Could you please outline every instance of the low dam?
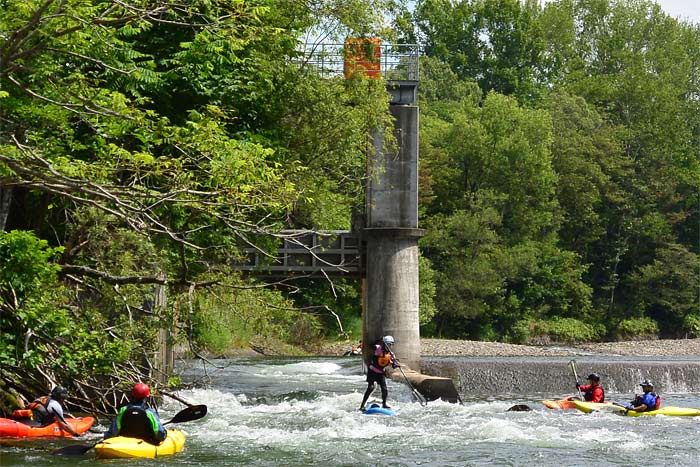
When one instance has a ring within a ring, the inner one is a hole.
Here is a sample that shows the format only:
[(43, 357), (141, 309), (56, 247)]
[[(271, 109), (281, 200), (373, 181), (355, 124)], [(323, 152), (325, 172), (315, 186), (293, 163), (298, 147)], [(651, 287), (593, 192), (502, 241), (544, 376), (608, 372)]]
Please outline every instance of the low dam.
[[(424, 357), (421, 366), (421, 374), (451, 379), (458, 393), (462, 396), (477, 395), (541, 393), (549, 397), (557, 395), (576, 393), (575, 382), (570, 363), (571, 357)], [(654, 381), (656, 393), (700, 393), (700, 357), (627, 357), (594, 355), (596, 356), (577, 356), (575, 362), (580, 384), (586, 384), (586, 375), (594, 372), (599, 374), (606, 393), (639, 393), (639, 382), (647, 378)]]

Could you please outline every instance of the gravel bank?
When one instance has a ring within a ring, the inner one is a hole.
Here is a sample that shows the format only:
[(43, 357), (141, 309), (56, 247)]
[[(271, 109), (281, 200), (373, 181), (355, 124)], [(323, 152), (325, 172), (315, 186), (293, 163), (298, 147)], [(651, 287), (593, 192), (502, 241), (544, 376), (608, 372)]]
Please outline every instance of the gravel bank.
[[(584, 344), (573, 346), (533, 346), (461, 340), (433, 339), (421, 339), (422, 356), (563, 356), (581, 354), (590, 354), (636, 356), (696, 356), (700, 359), (700, 339), (659, 340), (634, 341)], [(345, 343), (335, 343), (324, 347), (321, 352), (323, 355), (334, 356), (342, 355), (351, 347), (352, 342)]]

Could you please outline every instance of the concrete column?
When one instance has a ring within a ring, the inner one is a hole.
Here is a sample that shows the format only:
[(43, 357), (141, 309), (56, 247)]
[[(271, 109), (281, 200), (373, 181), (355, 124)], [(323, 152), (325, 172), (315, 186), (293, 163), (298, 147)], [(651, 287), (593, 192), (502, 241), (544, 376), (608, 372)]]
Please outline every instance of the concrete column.
[[(418, 276), (418, 255), (417, 236), (411, 236), (418, 229), (408, 229), (400, 232), (390, 229), (381, 229), (374, 231), (368, 228), (365, 232), (371, 231), (367, 239), (367, 307), (365, 311), (363, 342), (371, 344), (383, 335), (392, 335), (395, 340), (394, 350), (398, 358), (404, 363), (413, 368), (420, 368), (419, 301)], [(369, 345), (364, 347), (369, 353), (373, 349)], [(400, 234), (409, 235), (401, 238)]]
[(395, 339), (394, 351), (400, 360), (413, 368), (420, 368), (418, 244), (422, 232), (418, 227), (418, 107), (406, 105), (391, 105), (391, 113), (396, 118), (394, 133), (397, 140), (396, 151), (386, 151), (381, 135), (375, 135), (375, 154), (370, 163), (370, 182), (367, 192), (367, 223), (362, 235), (366, 245), (366, 303), (363, 326), (364, 357), (369, 359), (372, 349), (371, 344), (383, 335), (392, 335)]

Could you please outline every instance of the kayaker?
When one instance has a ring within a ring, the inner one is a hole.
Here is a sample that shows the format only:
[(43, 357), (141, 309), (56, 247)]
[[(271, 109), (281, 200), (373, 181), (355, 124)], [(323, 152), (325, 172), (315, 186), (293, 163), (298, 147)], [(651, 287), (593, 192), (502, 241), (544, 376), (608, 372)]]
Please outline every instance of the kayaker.
[(352, 356), (361, 355), (362, 353), (362, 340), (360, 340), (358, 344), (354, 345), (352, 345), (351, 349), (345, 352), (343, 356)]
[(577, 380), (576, 384), (576, 388), (583, 393), (584, 400), (588, 402), (603, 403), (605, 400), (605, 393), (600, 381), (600, 376), (594, 372), (588, 375), (587, 379), (589, 383), (588, 385), (581, 385)]
[(390, 348), (394, 343), (394, 339), (390, 334), (375, 342), (372, 358), (368, 368), (366, 380), (368, 384), (360, 408), (361, 411), (365, 411), (365, 405), (368, 399), (375, 388), (375, 383), (378, 383), (381, 389), (382, 397), (382, 408), (390, 408), (387, 404), (388, 391), (386, 383), (385, 368), (390, 365), (395, 369), (399, 366)]
[(131, 437), (141, 439), (151, 444), (158, 445), (167, 437), (167, 431), (164, 427), (157, 413), (146, 404), (146, 400), (150, 395), (150, 388), (146, 384), (139, 382), (134, 385), (131, 392), (131, 401), (126, 405), (120, 408), (117, 416), (104, 436), (105, 439), (117, 436)]
[(636, 395), (634, 400), (625, 406), (627, 409), (639, 412), (649, 411), (658, 409), (660, 407), (661, 399), (658, 395), (653, 392), (654, 388), (654, 383), (650, 380), (647, 379), (640, 383), (640, 385), (644, 393), (641, 395)]
[(32, 410), (32, 418), (42, 426), (46, 426), (55, 422), (57, 422), (61, 429), (69, 433), (76, 438), (82, 435), (76, 431), (67, 423), (64, 412), (64, 405), (68, 392), (63, 386), (55, 386), (52, 390), (49, 396), (44, 396), (36, 399), (28, 405), (28, 409)]

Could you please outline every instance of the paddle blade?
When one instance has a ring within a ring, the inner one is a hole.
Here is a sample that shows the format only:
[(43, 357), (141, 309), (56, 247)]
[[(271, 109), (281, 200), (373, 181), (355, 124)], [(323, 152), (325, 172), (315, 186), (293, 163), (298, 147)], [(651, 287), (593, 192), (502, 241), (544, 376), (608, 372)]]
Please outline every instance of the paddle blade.
[(97, 445), (95, 444), (87, 446), (85, 445), (72, 445), (57, 449), (53, 450), (52, 453), (53, 455), (64, 456), (75, 456), (84, 455), (88, 451)]
[(180, 423), (187, 422), (199, 419), (204, 417), (207, 413), (207, 405), (193, 405), (181, 411), (174, 416), (170, 421), (166, 422), (166, 424), (173, 423)]

